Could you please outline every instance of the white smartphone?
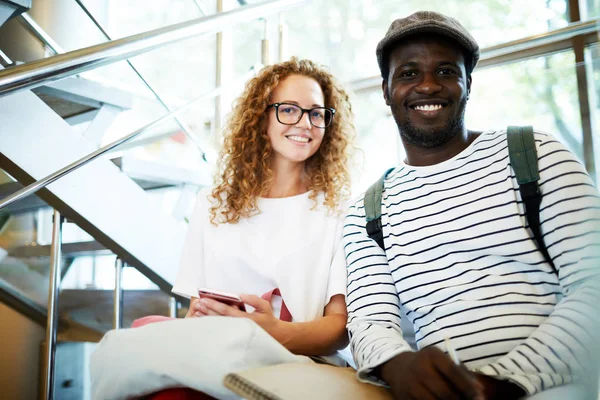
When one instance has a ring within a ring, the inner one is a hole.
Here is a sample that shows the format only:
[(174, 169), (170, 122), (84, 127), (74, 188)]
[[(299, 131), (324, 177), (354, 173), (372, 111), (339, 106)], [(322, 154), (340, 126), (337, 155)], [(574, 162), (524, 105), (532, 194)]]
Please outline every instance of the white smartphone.
[(203, 288), (198, 290), (199, 298), (209, 298), (220, 302), (228, 305), (236, 307), (242, 311), (246, 312), (245, 305), (239, 296), (235, 294), (213, 289)]

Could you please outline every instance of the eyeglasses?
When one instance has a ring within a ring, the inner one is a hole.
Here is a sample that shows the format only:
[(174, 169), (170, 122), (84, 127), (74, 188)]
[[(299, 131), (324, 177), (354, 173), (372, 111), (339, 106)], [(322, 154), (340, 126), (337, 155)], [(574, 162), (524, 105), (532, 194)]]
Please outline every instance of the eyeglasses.
[(291, 103), (274, 103), (267, 106), (267, 110), (275, 107), (277, 120), (282, 124), (289, 125), (296, 125), (301, 119), (305, 112), (308, 113), (310, 122), (313, 127), (324, 129), (330, 125), (333, 119), (335, 113), (335, 109), (326, 107), (314, 107), (310, 109), (305, 109)]

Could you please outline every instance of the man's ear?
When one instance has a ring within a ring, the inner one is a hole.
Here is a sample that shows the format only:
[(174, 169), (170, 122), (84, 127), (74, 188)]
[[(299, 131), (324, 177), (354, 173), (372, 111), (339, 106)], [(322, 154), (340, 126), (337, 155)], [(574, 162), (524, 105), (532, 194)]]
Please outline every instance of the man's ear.
[(471, 90), (472, 78), (472, 77), (470, 74), (467, 79), (467, 99), (469, 99)]
[(384, 78), (382, 81), (382, 89), (384, 100), (385, 98), (386, 105), (390, 106), (390, 101), (388, 89), (388, 85), (386, 80)]

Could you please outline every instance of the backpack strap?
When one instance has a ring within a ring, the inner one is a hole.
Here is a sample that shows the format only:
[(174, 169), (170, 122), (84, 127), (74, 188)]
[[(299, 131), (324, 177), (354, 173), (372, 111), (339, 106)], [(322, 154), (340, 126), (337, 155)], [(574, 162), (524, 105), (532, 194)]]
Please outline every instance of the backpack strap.
[(377, 245), (385, 251), (385, 245), (384, 247), (381, 216), (382, 196), (384, 180), (388, 173), (394, 169), (390, 168), (374, 183), (367, 190), (364, 197), (364, 202), (366, 218), (366, 230), (369, 237), (376, 241)]
[(548, 253), (541, 233), (539, 212), (542, 195), (539, 189), (538, 181), (539, 179), (538, 160), (532, 126), (509, 126), (507, 130), (507, 136), (510, 162), (516, 176), (519, 185), (519, 189), (524, 205), (527, 221), (537, 243), (538, 248), (546, 260), (556, 272), (556, 269)]

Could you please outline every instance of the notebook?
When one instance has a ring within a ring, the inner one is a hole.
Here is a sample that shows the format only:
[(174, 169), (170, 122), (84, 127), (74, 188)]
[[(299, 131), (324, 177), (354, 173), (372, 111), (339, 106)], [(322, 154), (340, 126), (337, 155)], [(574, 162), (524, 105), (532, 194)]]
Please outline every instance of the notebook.
[(282, 364), (251, 369), (236, 373), (228, 374), (224, 380), (224, 385), (239, 396), (251, 400), (325, 400), (338, 399), (351, 400), (355, 399), (384, 400), (391, 400), (392, 396), (388, 389), (358, 381), (355, 370), (351, 368), (344, 368), (321, 364), (299, 364)]

